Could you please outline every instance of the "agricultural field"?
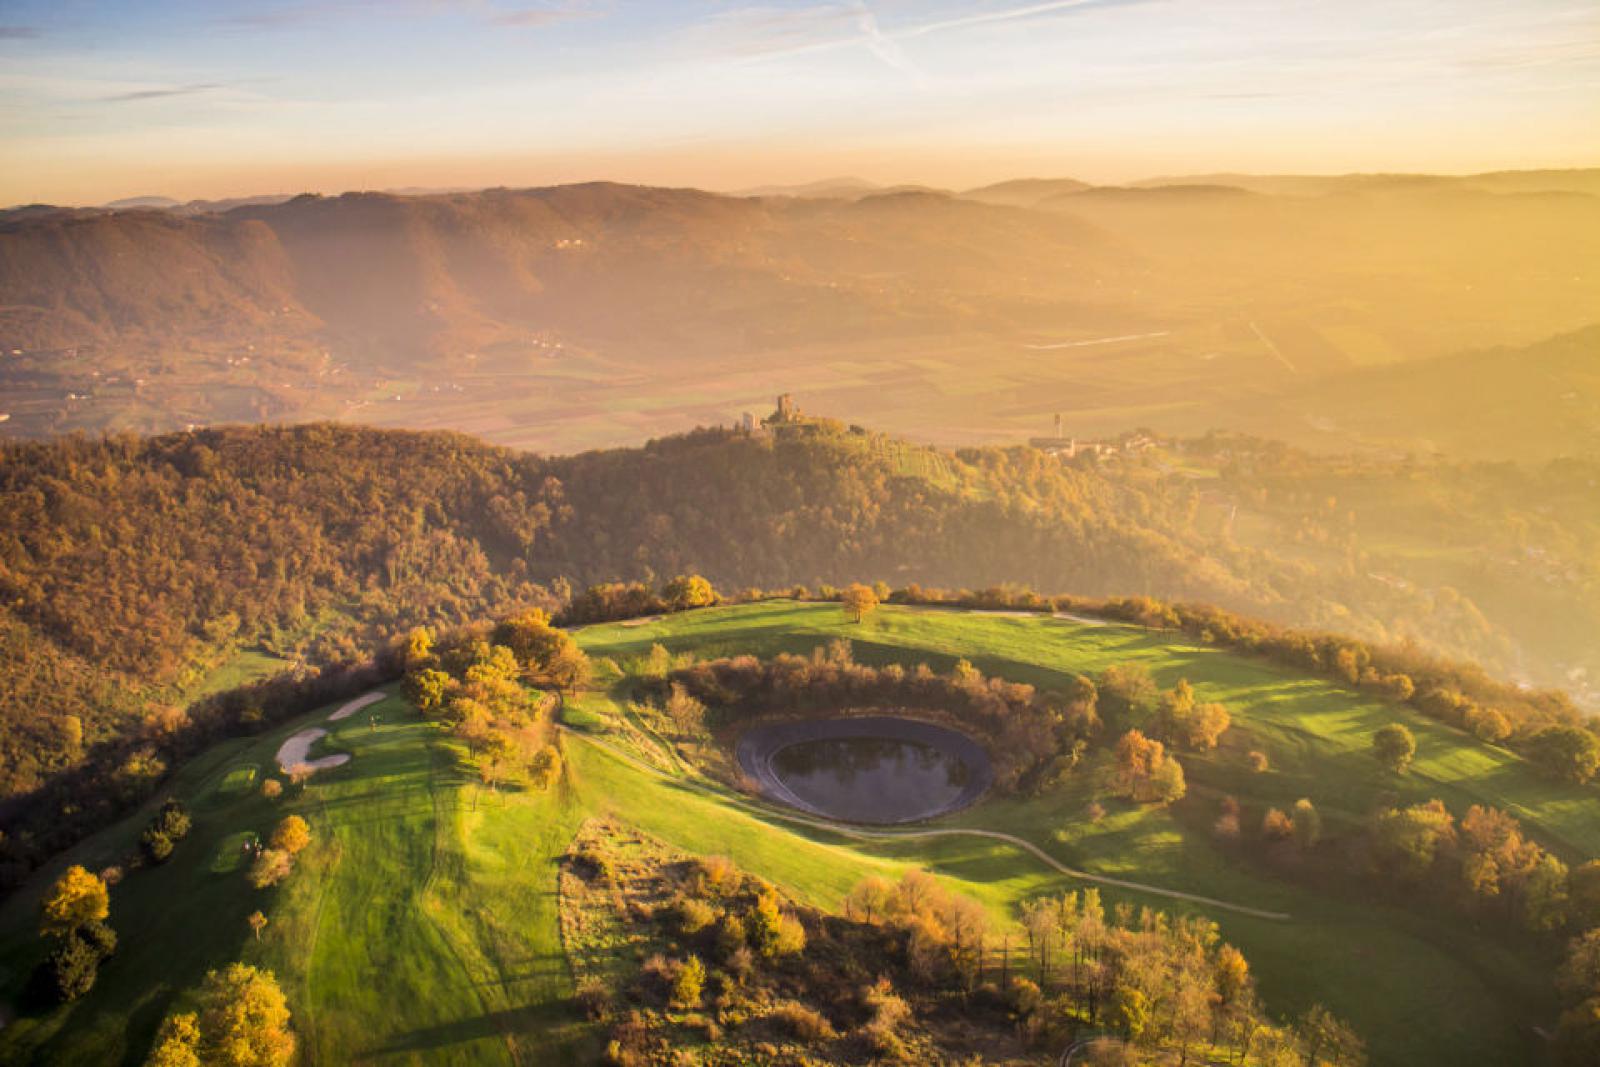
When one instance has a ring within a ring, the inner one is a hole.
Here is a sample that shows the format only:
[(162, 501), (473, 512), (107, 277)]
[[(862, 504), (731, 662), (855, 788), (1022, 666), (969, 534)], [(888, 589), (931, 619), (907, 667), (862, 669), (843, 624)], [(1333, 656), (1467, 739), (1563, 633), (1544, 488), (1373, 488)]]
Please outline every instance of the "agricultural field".
[[(1106, 900), (1210, 917), (1249, 960), (1271, 1013), (1287, 1017), (1320, 1002), (1355, 1025), (1376, 1064), (1505, 1064), (1531, 1061), (1556, 1012), (1550, 982), (1555, 955), (1495, 924), (1410, 905), (1352, 872), (1344, 878), (1217, 842), (1209, 830), (1222, 794), (1238, 797), (1248, 826), (1267, 808), (1312, 799), (1335, 840), (1384, 800), (1492, 803), (1516, 814), (1531, 834), (1570, 863), (1600, 854), (1600, 809), (1591, 793), (1545, 783), (1510, 752), (1480, 745), (1415, 713), (1275, 666), (1143, 629), (1039, 616), (884, 607), (856, 625), (835, 605), (775, 601), (585, 628), (576, 637), (598, 666), (595, 684), (564, 704), (563, 776), (548, 792), (510, 786), (490, 791), (466, 774), (458, 744), (393, 693), (366, 714), (328, 723), (328, 707), (254, 738), (226, 741), (181, 769), (149, 807), (62, 856), (0, 908), (0, 994), (15, 1007), (0, 1037), (0, 1062), (95, 1064), (142, 1061), (160, 1018), (211, 969), (239, 959), (272, 968), (285, 989), (306, 1063), (594, 1063), (600, 1035), (572, 1006), (574, 975), (563, 948), (558, 866), (582, 825), (598, 818), (633, 829), (685, 855), (724, 855), (798, 904), (833, 912), (862, 877), (928, 869), (949, 889), (979, 901), (1001, 929), (1016, 924), (1024, 900), (1095, 884), (1060, 867), (1097, 879)], [(803, 652), (842, 636), (861, 662), (949, 667), (963, 657), (987, 673), (1049, 689), (1114, 664), (1144, 663), (1164, 687), (1189, 678), (1199, 699), (1225, 702), (1235, 723), (1215, 752), (1184, 756), (1189, 796), (1166, 808), (1109, 802), (1098, 821), (1085, 814), (1094, 793), (1086, 775), (1035, 798), (995, 796), (932, 827), (867, 833), (801, 819), (708, 781), (628, 700), (639, 662), (655, 643), (685, 657)], [(131, 852), (153, 809), (170, 794), (188, 805), (195, 827), (166, 864), (131, 871), (111, 892), (111, 922), (123, 940), (90, 996), (44, 1013), (19, 999), (41, 950), (36, 933), (38, 898), (68, 863), (101, 869)], [(246, 842), (289, 812), (307, 818), (314, 838), (281, 888), (252, 890), (235, 862)], [(313, 724), (330, 730), (311, 754), (349, 753), (352, 760), (271, 801), (259, 789), (284, 738)], [(1372, 732), (1402, 720), (1419, 742), (1415, 768), (1401, 779), (1382, 771), (1367, 751)], [(1006, 840), (927, 829), (1007, 833), (1044, 852), (1053, 864)], [(258, 907), (269, 920), (258, 941), (244, 920)], [(1270, 770), (1249, 770), (1246, 752), (1265, 752)]]

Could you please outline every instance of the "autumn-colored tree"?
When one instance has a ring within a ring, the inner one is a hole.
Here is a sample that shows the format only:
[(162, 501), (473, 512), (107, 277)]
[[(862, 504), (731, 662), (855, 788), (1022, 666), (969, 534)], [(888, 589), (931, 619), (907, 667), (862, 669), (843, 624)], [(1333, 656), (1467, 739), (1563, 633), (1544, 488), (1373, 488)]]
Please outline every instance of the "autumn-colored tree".
[(1417, 747), (1415, 739), (1410, 730), (1402, 724), (1392, 723), (1381, 727), (1373, 736), (1372, 744), (1375, 754), (1384, 765), (1396, 773), (1404, 773), (1410, 765), (1416, 753)]
[(672, 656), (666, 647), (659, 643), (653, 643), (648, 653), (641, 662), (638, 673), (644, 678), (658, 681), (664, 679), (672, 668)]
[(1582, 930), (1600, 926), (1600, 860), (1591, 860), (1571, 870), (1569, 877), (1569, 888), (1571, 916), (1575, 925)]
[(201, 1037), (200, 1048), (202, 1061), (210, 1067), (284, 1067), (292, 1060), (296, 1041), (290, 1029), (290, 1011), (272, 972), (241, 964), (233, 964), (222, 970), (209, 972), (200, 990), (198, 1020)]
[(1294, 824), (1292, 818), (1280, 809), (1274, 807), (1268, 809), (1263, 818), (1262, 829), (1263, 836), (1269, 840), (1286, 840), (1294, 834)]
[(1112, 770), (1113, 791), (1141, 803), (1167, 803), (1181, 798), (1187, 790), (1183, 772), (1177, 760), (1169, 756), (1161, 742), (1148, 738), (1140, 730), (1130, 730), (1121, 737), (1116, 745)]
[(879, 598), (872, 588), (860, 583), (853, 583), (840, 592), (840, 601), (857, 624), (861, 623), (865, 617), (879, 606)]
[(293, 857), (288, 852), (277, 849), (266, 849), (257, 855), (248, 872), (247, 879), (254, 888), (263, 889), (277, 885), (288, 877), (293, 868)]
[(408, 633), (403, 653), (403, 663), (407, 672), (418, 671), (430, 665), (433, 661), (434, 635), (428, 627), (413, 627)]
[(704, 730), (706, 709), (704, 704), (689, 693), (681, 684), (673, 683), (670, 687), (664, 710), (681, 736), (692, 737)]
[(197, 1014), (191, 1012), (169, 1015), (164, 1019), (158, 1031), (155, 1044), (145, 1063), (145, 1067), (202, 1067), (199, 1050), (201, 1038)]
[(569, 693), (587, 684), (592, 674), (593, 667), (587, 655), (569, 638), (567, 642), (561, 645), (544, 665), (543, 680), (560, 691)]
[(446, 672), (430, 667), (423, 667), (407, 672), (402, 683), (402, 694), (426, 716), (436, 716), (442, 711), (449, 694), (456, 684), (454, 679)]
[(311, 838), (309, 826), (301, 816), (291, 815), (280, 821), (273, 831), (270, 840), (273, 848), (281, 850), (293, 855), (297, 854), (310, 844)]
[(704, 966), (698, 956), (691, 954), (683, 962), (672, 984), (671, 993), (671, 1000), (674, 1006), (685, 1009), (692, 1009), (700, 1006), (706, 974)]
[(1442, 803), (1436, 799), (1423, 804), (1383, 812), (1374, 819), (1372, 837), (1374, 857), (1383, 865), (1403, 878), (1413, 880), (1420, 878), (1432, 868), (1442, 850), (1453, 847), (1456, 840), (1454, 819)]
[(894, 899), (894, 885), (887, 880), (876, 876), (870, 876), (856, 883), (844, 901), (844, 912), (852, 918), (869, 923), (884, 919)]
[(679, 611), (712, 605), (717, 601), (716, 593), (710, 582), (698, 574), (677, 576), (667, 583), (663, 589), (663, 598), (670, 610)]
[(59, 877), (41, 903), (41, 934), (56, 937), (66, 937), (84, 925), (104, 921), (109, 916), (109, 892), (104, 881), (81, 865), (72, 865)]
[(277, 800), (282, 794), (283, 790), (283, 786), (280, 780), (269, 777), (262, 782), (261, 789), (261, 793), (264, 798), (270, 800)]
[(256, 940), (260, 940), (262, 930), (268, 925), (269, 921), (262, 911), (258, 910), (249, 915), (247, 919), (247, 923), (252, 930)]
[(1295, 803), (1292, 814), (1292, 830), (1294, 838), (1301, 849), (1308, 850), (1312, 848), (1320, 841), (1322, 833), (1322, 818), (1309, 798), (1301, 798)]
[(1578, 784), (1586, 783), (1600, 773), (1600, 739), (1588, 730), (1578, 726), (1556, 725), (1541, 730), (1530, 739), (1527, 750), (1530, 758), (1551, 777)]

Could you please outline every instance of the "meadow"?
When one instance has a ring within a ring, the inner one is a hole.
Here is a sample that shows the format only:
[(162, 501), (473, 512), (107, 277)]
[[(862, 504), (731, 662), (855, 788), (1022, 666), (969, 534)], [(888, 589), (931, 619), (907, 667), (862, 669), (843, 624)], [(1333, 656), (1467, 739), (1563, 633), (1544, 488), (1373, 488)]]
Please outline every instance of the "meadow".
[[(255, 738), (225, 742), (180, 769), (165, 792), (190, 805), (195, 828), (165, 865), (133, 871), (112, 892), (111, 922), (123, 940), (90, 996), (43, 1014), (20, 1004), (0, 1037), (0, 1062), (58, 1064), (140, 1063), (161, 1016), (210, 969), (238, 959), (271, 967), (283, 981), (307, 1063), (592, 1063), (597, 1035), (568, 1005), (573, 980), (561, 943), (556, 862), (586, 819), (608, 815), (689, 854), (724, 854), (800, 902), (832, 909), (862, 876), (927, 868), (1010, 924), (1023, 900), (1081, 886), (1010, 844), (968, 837), (861, 839), (802, 822), (701, 779), (628, 713), (622, 698), (632, 663), (655, 643), (695, 656), (800, 651), (846, 636), (861, 661), (949, 666), (963, 656), (986, 672), (1051, 688), (1067, 674), (1144, 662), (1165, 687), (1187, 676), (1201, 699), (1226, 702), (1236, 724), (1214, 754), (1186, 757), (1190, 796), (1167, 809), (1110, 804), (1103, 820), (1084, 817), (1092, 789), (1084, 776), (1038, 798), (994, 797), (938, 825), (1012, 833), (1086, 872), (1289, 914), (1287, 921), (1257, 918), (1127, 889), (1105, 889), (1106, 900), (1209, 914), (1249, 959), (1271, 1012), (1288, 1017), (1319, 1001), (1351, 1021), (1367, 1041), (1373, 1064), (1507, 1064), (1535, 1058), (1533, 1027), (1551, 1022), (1553, 953), (1494, 924), (1404, 902), (1355, 874), (1331, 878), (1217, 843), (1208, 830), (1223, 792), (1241, 800), (1247, 825), (1265, 809), (1311, 797), (1333, 833), (1357, 825), (1381, 799), (1442, 799), (1458, 813), (1474, 801), (1504, 806), (1568, 862), (1600, 854), (1600, 808), (1589, 793), (1544, 783), (1511, 753), (1482, 746), (1411, 712), (1281, 668), (1146, 630), (1049, 618), (884, 607), (857, 626), (835, 605), (776, 601), (582, 629), (578, 640), (602, 666), (597, 687), (568, 701), (562, 738), (567, 772), (551, 791), (484, 790), (464, 774), (456, 745), (393, 694), (366, 715), (328, 724), (326, 708)], [(101, 868), (133, 850), (147, 810), (77, 846), (0, 907), (0, 992), (14, 1004), (41, 950), (35, 933), (38, 896), (68, 862)], [(293, 811), (309, 819), (315, 840), (282, 888), (251, 890), (235, 861), (243, 838)], [(281, 739), (311, 723), (331, 730), (312, 755), (348, 751), (353, 760), (270, 802), (258, 790)], [(1383, 772), (1365, 750), (1372, 730), (1400, 719), (1418, 736), (1418, 762), (1404, 779)], [(1272, 770), (1255, 774), (1241, 757), (1249, 749), (1267, 752)], [(271, 920), (257, 942), (244, 919), (259, 907)]]

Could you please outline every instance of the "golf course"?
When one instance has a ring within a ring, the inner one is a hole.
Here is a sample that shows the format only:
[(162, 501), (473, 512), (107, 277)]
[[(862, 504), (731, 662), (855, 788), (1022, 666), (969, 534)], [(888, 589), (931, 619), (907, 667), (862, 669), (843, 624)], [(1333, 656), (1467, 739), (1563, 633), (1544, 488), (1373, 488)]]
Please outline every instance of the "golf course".
[[(341, 719), (334, 704), (252, 737), (224, 741), (180, 768), (145, 808), (59, 857), (0, 907), (0, 995), (7, 1004), (0, 1063), (142, 1064), (162, 1018), (211, 970), (239, 960), (273, 970), (287, 997), (303, 1063), (590, 1064), (601, 1054), (601, 1030), (573, 1008), (574, 982), (563, 944), (558, 864), (585, 822), (608, 818), (694, 856), (725, 856), (797, 904), (834, 912), (861, 879), (921, 869), (986, 908), (996, 929), (1016, 928), (1024, 901), (1095, 884), (1107, 901), (1208, 916), (1245, 955), (1270, 1013), (1286, 1017), (1321, 1002), (1361, 1033), (1372, 1064), (1496, 1065), (1531, 1061), (1557, 1011), (1550, 979), (1559, 951), (1495, 923), (1428, 906), (1328, 857), (1314, 866), (1212, 833), (1222, 797), (1236, 798), (1247, 826), (1306, 797), (1321, 814), (1330, 851), (1383, 804), (1495, 805), (1516, 817), (1530, 836), (1572, 865), (1600, 855), (1600, 811), (1593, 790), (1549, 782), (1511, 751), (1480, 743), (1407, 707), (1173, 634), (1089, 619), (885, 605), (858, 624), (836, 604), (773, 600), (581, 628), (574, 637), (596, 666), (593, 681), (559, 701), (560, 777), (545, 789), (509, 782), (489, 788), (463, 764), (464, 744), (408, 704), (397, 686)], [(629, 705), (642, 662), (656, 644), (680, 659), (810, 652), (843, 637), (859, 663), (949, 670), (963, 658), (985, 674), (1051, 691), (1115, 665), (1144, 665), (1164, 689), (1187, 678), (1199, 699), (1227, 705), (1233, 724), (1215, 749), (1182, 755), (1189, 791), (1172, 805), (1109, 802), (1093, 816), (1093, 776), (1077, 772), (1035, 795), (990, 791), (974, 804), (925, 824), (868, 828), (840, 825), (720, 786)], [(166, 862), (129, 871), (110, 891), (110, 920), (122, 939), (88, 996), (50, 1010), (30, 1007), (25, 986), (44, 949), (37, 934), (40, 897), (70, 864), (98, 871), (136, 850), (140, 832), (168, 796), (185, 804), (194, 826)], [(243, 877), (243, 843), (291, 813), (308, 821), (312, 839), (280, 886), (255, 890)], [(301, 757), (321, 768), (274, 798), (262, 793), (287, 739), (323, 730)], [(1394, 721), (1413, 731), (1418, 751), (1408, 774), (1395, 775), (1371, 756), (1371, 735)], [(258, 909), (268, 921), (258, 932), (246, 920)]]

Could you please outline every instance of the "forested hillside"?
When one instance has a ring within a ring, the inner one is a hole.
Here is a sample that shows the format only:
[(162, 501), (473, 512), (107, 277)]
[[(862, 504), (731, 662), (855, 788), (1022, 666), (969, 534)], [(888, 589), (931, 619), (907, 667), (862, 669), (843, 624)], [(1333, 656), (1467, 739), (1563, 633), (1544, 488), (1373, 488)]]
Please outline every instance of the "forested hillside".
[[(353, 660), (415, 624), (449, 625), (533, 604), (555, 610), (588, 584), (701, 572), (725, 592), (867, 579), (958, 588), (1014, 583), (1089, 596), (1141, 594), (1218, 604), (1253, 616), (1468, 657), (1504, 673), (1521, 666), (1515, 628), (1446, 584), (1398, 579), (1371, 558), (1405, 512), (1413, 535), (1426, 540), (1458, 510), (1520, 516), (1522, 535), (1503, 549), (1553, 570), (1592, 556), (1596, 523), (1582, 488), (1595, 473), (1581, 464), (1550, 467), (1537, 483), (1571, 503), (1558, 510), (1459, 470), (1345, 468), (1243, 440), (1195, 442), (1099, 462), (1065, 462), (1029, 448), (933, 452), (822, 421), (783, 427), (777, 435), (705, 430), (631, 449), (556, 459), (509, 451), (463, 437), (320, 425), (204, 431), (156, 438), (71, 439), (5, 445), (0, 473), (0, 706), (5, 714), (0, 790), (17, 799), (90, 757), (99, 743), (171, 732), (194, 697), (215, 689), (241, 656), (256, 656), (259, 673)], [(1537, 583), (1544, 603), (1564, 603), (1593, 585), (1588, 563), (1572, 576)], [(1530, 616), (1540, 600), (1515, 601)], [(1529, 622), (1501, 604), (1503, 619)]]

